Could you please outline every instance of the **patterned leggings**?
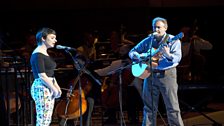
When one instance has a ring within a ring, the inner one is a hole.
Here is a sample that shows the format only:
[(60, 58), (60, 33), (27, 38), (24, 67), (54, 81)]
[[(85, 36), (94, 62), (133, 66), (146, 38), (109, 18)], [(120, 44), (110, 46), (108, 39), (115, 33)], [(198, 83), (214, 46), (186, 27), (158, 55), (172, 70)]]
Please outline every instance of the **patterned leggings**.
[(31, 95), (35, 102), (36, 112), (36, 126), (49, 126), (51, 122), (52, 115), (54, 107), (54, 98), (52, 98), (52, 94), (50, 90), (42, 83), (40, 79), (35, 79), (31, 87)]

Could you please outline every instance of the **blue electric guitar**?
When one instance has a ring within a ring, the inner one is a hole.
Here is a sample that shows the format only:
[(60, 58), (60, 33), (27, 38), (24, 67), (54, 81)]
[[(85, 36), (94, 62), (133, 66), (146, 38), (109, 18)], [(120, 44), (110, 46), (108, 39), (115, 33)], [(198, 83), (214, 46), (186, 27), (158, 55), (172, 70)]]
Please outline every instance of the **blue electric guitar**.
[[(137, 63), (135, 62), (133, 62), (132, 68), (132, 72), (133, 76), (143, 79), (147, 78), (151, 74), (150, 69), (148, 69), (150, 66), (149, 61), (143, 60)], [(154, 56), (158, 54), (163, 46), (168, 45), (166, 44), (171, 44), (177, 41), (174, 41), (181, 38), (182, 38), (184, 34), (182, 32), (180, 33), (172, 38), (172, 39), (169, 40), (168, 34), (167, 37), (166, 35), (162, 43), (157, 49), (153, 48), (152, 47), (151, 54), (153, 55), (150, 55), (150, 50), (146, 53), (144, 53), (144, 57), (149, 57), (146, 59), (151, 59), (152, 61), (152, 67), (155, 63), (156, 64), (153, 60)]]

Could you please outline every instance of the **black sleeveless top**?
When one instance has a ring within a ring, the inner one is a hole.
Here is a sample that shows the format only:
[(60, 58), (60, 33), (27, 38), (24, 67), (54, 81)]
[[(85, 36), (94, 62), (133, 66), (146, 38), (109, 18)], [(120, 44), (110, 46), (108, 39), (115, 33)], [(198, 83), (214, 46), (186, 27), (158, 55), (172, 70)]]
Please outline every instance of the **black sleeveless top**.
[(38, 75), (38, 73), (47, 73), (45, 74), (49, 77), (54, 77), (54, 70), (56, 67), (56, 62), (49, 56), (47, 56), (41, 53), (35, 53), (31, 55), (30, 62), (34, 78), (36, 79), (39, 78)]

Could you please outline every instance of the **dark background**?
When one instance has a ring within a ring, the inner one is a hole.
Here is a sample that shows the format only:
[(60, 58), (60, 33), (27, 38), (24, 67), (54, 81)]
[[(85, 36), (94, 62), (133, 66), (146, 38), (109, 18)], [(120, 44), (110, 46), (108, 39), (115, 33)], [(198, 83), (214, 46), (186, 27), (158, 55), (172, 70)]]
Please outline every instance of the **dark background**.
[[(169, 29), (168, 27), (168, 32), (175, 35), (179, 33), (180, 27), (184, 25), (188, 25), (192, 28), (198, 27), (198, 33), (201, 37), (210, 41), (213, 45), (213, 50), (203, 52), (206, 56), (207, 60), (206, 67), (208, 74), (207, 80), (219, 83), (223, 81), (224, 74), (223, 73), (222, 61), (223, 39), (222, 40), (223, 32), (223, 10), (224, 2), (221, 0), (163, 0), (81, 0), (83, 1), (70, 0), (6, 0), (0, 2), (0, 32), (5, 35), (3, 48), (6, 49), (12, 49), (17, 48), (24, 43), (24, 34), (28, 32), (36, 33), (37, 30), (42, 27), (51, 27), (57, 31), (57, 39), (60, 44), (76, 47), (80, 45), (80, 35), (85, 31), (98, 31), (102, 38), (100, 41), (106, 41), (109, 35), (112, 30), (120, 30), (122, 25), (123, 25), (130, 36), (146, 34), (151, 28), (151, 21), (155, 16), (160, 16), (168, 19)], [(140, 38), (131, 38), (135, 43), (139, 42)]]
[[(166, 18), (169, 24), (168, 33), (175, 35), (179, 33), (180, 27), (186, 25), (192, 28), (198, 27), (198, 35), (203, 38), (209, 40), (213, 45), (213, 49), (209, 51), (203, 51), (207, 59), (206, 66), (206, 75), (204, 79), (203, 85), (191, 83), (192, 84), (180, 84), (180, 99), (193, 104), (206, 101), (212, 97), (218, 101), (223, 101), (223, 85), (224, 77), (223, 56), (224, 42), (223, 38), (224, 32), (223, 16), (224, 10), (224, 0), (1, 0), (0, 5), (0, 33), (2, 41), (1, 48), (5, 50), (10, 50), (17, 49), (25, 43), (25, 34), (29, 32), (30, 33), (35, 34), (40, 27), (49, 27), (55, 29), (57, 33), (58, 44), (77, 47), (81, 44), (80, 35), (85, 31), (98, 31), (102, 38), (100, 41), (106, 41), (109, 36), (109, 33), (113, 30), (120, 30), (122, 25), (123, 25), (128, 33), (130, 39), (137, 43), (140, 41), (141, 37), (151, 30), (151, 22), (154, 17), (160, 16)], [(61, 75), (62, 79), (66, 78), (68, 74), (64, 76)]]

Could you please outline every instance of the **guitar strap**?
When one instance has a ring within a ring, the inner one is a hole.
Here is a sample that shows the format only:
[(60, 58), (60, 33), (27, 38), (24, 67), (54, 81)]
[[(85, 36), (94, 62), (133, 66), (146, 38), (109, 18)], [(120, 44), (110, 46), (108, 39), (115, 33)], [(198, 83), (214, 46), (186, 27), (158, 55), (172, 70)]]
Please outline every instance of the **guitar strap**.
[(166, 34), (164, 38), (159, 42), (159, 46), (166, 43), (167, 42), (169, 38), (169, 34)]
[[(158, 44), (158, 48), (160, 48), (160, 46), (164, 44), (168, 41), (169, 37), (169, 34), (166, 34), (164, 38), (163, 36), (163, 38)], [(147, 54), (151, 55), (150, 54), (151, 54), (152, 47), (153, 49), (152, 44), (154, 39), (151, 39), (150, 43), (150, 47), (148, 51), (147, 50)], [(152, 54), (153, 57), (157, 52), (154, 54)]]

